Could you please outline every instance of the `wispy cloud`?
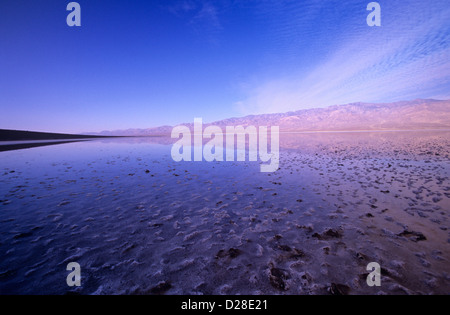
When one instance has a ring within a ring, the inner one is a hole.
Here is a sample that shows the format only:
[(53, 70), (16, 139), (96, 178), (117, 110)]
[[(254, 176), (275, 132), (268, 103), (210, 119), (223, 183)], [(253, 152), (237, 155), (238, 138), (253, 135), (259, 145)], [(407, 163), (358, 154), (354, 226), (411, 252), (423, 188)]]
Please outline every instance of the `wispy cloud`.
[[(343, 25), (338, 37), (339, 41), (316, 43), (311, 36), (307, 36), (311, 43), (310, 47), (304, 47), (297, 55), (314, 56), (316, 46), (329, 46), (324, 59), (307, 66), (308, 58), (295, 64), (291, 71), (260, 81), (242, 84), (244, 97), (235, 104), (237, 110), (243, 114), (268, 113), (294, 110), (360, 101), (372, 102), (401, 100), (421, 97), (450, 98), (450, 27), (448, 23), (450, 19), (450, 7), (443, 5), (434, 8), (425, 3), (421, 6), (415, 1), (413, 6), (385, 6), (382, 28), (374, 29), (368, 27), (362, 14), (362, 23), (355, 28), (352, 20), (348, 25)], [(295, 37), (297, 33), (310, 34), (315, 32), (314, 25), (300, 23), (296, 26), (287, 27), (281, 32), (285, 38)], [(323, 7), (313, 6), (310, 10), (318, 14)], [(323, 38), (327, 34), (315, 34), (314, 37)], [(278, 47), (281, 53), (283, 48)]]
[(206, 2), (201, 4), (201, 8), (200, 9), (193, 18), (192, 17), (191, 23), (196, 24), (203, 24), (205, 23), (217, 29), (221, 29), (222, 28), (221, 24), (219, 20), (217, 8), (209, 2)]
[(199, 35), (203, 39), (210, 42), (216, 42), (218, 35), (223, 28), (219, 16), (219, 10), (218, 6), (209, 1), (193, 0), (183, 0), (185, 1), (180, 1), (168, 7), (168, 10), (178, 17), (186, 19), (186, 24), (190, 27), (192, 31)]

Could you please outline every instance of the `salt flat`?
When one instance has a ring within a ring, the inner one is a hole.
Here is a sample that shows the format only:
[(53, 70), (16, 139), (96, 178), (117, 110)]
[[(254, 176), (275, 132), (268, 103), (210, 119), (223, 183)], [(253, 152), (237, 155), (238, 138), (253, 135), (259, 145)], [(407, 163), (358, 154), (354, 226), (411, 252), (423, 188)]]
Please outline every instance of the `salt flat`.
[[(0, 293), (5, 294), (21, 293), (140, 294), (432, 294), (450, 292), (449, 212), (450, 208), (450, 131), (394, 132), (281, 134), (280, 169), (274, 173), (261, 173), (256, 162), (174, 162), (170, 155), (170, 139), (141, 138), (96, 140), (0, 153)], [(66, 285), (66, 265), (73, 260), (81, 265), (82, 287), (70, 288)], [(378, 262), (382, 268), (381, 287), (368, 287), (366, 283), (368, 262)]]

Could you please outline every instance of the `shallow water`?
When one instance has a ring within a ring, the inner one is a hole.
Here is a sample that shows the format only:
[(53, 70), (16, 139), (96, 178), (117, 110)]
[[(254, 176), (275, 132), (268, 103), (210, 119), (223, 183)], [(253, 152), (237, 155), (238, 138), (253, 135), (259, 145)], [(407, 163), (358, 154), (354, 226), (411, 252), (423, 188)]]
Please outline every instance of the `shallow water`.
[[(134, 138), (84, 141), (10, 151), (0, 153), (0, 293), (5, 294), (160, 294), (326, 294), (330, 293), (379, 294), (450, 293), (449, 245), (450, 175), (450, 131), (402, 132), (281, 134), (280, 170), (274, 173), (261, 173), (257, 162), (173, 162), (170, 153), (172, 140), (167, 138)], [(366, 265), (373, 260), (382, 266), (382, 287), (368, 287)], [(78, 262), (81, 267), (81, 287), (67, 287), (68, 262)]]

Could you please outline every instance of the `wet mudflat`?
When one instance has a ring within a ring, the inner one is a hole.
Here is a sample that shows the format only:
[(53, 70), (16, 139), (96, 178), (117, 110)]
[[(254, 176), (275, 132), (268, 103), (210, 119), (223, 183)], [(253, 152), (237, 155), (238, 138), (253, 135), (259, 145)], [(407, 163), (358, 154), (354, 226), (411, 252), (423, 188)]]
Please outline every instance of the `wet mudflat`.
[[(408, 132), (299, 134), (281, 135), (280, 169), (274, 173), (261, 173), (257, 162), (174, 162), (170, 155), (170, 139), (117, 139), (88, 141), (0, 153), (0, 293), (5, 294), (65, 294), (69, 293), (94, 294), (431, 294), (450, 292), (450, 226), (449, 222), (450, 200), (450, 132)], [(81, 265), (82, 287), (69, 288), (66, 283), (68, 262), (77, 262)], [(382, 270), (382, 287), (368, 287), (366, 266), (371, 262), (380, 263)]]

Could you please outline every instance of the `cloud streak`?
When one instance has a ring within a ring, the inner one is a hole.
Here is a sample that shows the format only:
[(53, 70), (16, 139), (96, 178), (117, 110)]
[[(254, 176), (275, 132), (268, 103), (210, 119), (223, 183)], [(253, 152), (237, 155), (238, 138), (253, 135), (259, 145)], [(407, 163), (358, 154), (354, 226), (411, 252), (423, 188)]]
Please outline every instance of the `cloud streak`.
[[(420, 6), (417, 1), (410, 1), (400, 6), (386, 5), (383, 14), (383, 24), (381, 28), (370, 28), (366, 25), (355, 27), (352, 19), (337, 35), (339, 41), (329, 42), (329, 51), (324, 59), (316, 62), (308, 68), (301, 62), (294, 64), (290, 72), (252, 83), (245, 83), (243, 90), (244, 97), (234, 105), (241, 114), (255, 114), (280, 112), (361, 101), (366, 102), (386, 102), (415, 98), (450, 98), (450, 44), (450, 30), (448, 22), (450, 18), (450, 9), (443, 2), (429, 9), (430, 4), (424, 3)], [(313, 32), (314, 25), (299, 23), (300, 30), (293, 26), (283, 33), (284, 37), (295, 36), (299, 32), (315, 34), (318, 38), (324, 37)], [(304, 48), (301, 55), (314, 55), (317, 43), (310, 37), (312, 49)], [(365, 18), (361, 13), (359, 17), (365, 24)], [(314, 7), (315, 12), (321, 12), (320, 8)]]
[(186, 25), (202, 39), (212, 42), (216, 42), (218, 35), (223, 29), (219, 16), (219, 8), (211, 2), (199, 0), (183, 0), (185, 1), (180, 1), (175, 4), (168, 7), (168, 10), (177, 17), (187, 19)]

